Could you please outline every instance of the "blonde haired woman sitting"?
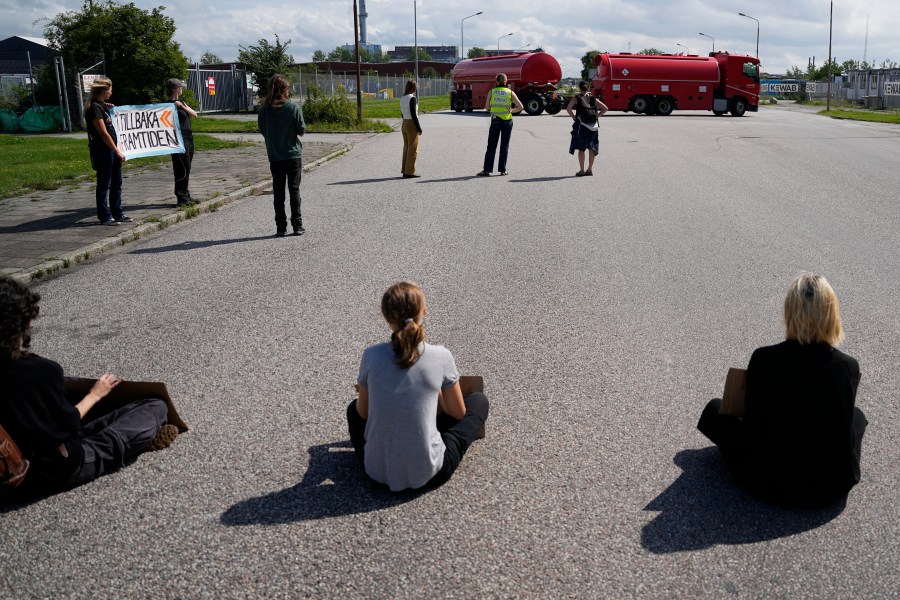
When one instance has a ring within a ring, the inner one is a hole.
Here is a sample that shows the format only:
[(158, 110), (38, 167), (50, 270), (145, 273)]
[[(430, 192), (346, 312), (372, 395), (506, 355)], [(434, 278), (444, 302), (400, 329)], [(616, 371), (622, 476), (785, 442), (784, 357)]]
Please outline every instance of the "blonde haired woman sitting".
[(727, 463), (741, 484), (754, 494), (768, 501), (792, 505), (828, 504), (844, 496), (859, 482), (861, 445), (867, 421), (861, 410), (855, 407), (856, 392), (860, 381), (859, 365), (854, 358), (835, 348), (844, 340), (838, 300), (832, 287), (823, 276), (804, 273), (791, 283), (784, 305), (786, 340), (778, 345), (759, 348), (753, 352), (748, 366), (744, 417), (719, 415), (721, 401), (715, 398), (705, 407), (697, 428), (719, 447)]

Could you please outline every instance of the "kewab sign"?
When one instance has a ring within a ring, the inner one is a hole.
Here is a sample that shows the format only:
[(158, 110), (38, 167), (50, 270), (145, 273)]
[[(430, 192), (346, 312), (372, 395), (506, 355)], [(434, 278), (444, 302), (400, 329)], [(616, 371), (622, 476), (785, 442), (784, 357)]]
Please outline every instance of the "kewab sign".
[(119, 149), (124, 153), (127, 159), (166, 154), (183, 153), (184, 149), (177, 112), (172, 103), (164, 104), (113, 107), (110, 111)]

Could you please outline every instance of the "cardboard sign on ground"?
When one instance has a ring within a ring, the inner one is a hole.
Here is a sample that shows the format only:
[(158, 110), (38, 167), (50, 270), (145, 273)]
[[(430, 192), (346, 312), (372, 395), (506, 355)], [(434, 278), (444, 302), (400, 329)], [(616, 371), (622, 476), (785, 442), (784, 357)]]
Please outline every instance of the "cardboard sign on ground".
[(720, 414), (742, 417), (745, 411), (745, 398), (747, 386), (747, 371), (744, 369), (734, 368), (730, 368), (726, 377), (725, 387), (722, 397), (722, 403), (720, 409)]
[[(168, 407), (167, 423), (177, 426), (181, 433), (188, 431), (188, 426), (182, 419), (175, 408), (164, 383), (160, 382), (148, 382), (122, 381), (111, 390), (111, 392), (97, 403), (86, 416), (90, 418), (97, 418), (131, 402), (146, 398), (159, 398), (165, 401)], [(65, 382), (65, 389), (71, 401), (77, 402), (87, 394), (97, 380), (85, 378), (74, 378), (66, 377)]]

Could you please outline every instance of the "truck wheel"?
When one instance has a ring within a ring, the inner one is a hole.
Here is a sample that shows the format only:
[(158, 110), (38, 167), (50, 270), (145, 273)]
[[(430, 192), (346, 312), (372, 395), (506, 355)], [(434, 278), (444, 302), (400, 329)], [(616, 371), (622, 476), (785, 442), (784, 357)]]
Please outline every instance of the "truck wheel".
[(670, 115), (673, 111), (675, 107), (674, 98), (664, 96), (657, 99), (655, 105), (655, 113), (662, 116), (666, 116)]
[(646, 96), (636, 96), (631, 99), (631, 110), (636, 113), (645, 113), (650, 114), (651, 110), (651, 99)]
[(456, 112), (462, 112), (463, 108), (463, 103), (462, 99), (457, 96), (452, 97), (451, 105), (452, 109)]
[(731, 107), (730, 111), (732, 116), (738, 117), (742, 117), (746, 110), (746, 100), (741, 97), (735, 97), (732, 101)]
[(545, 111), (550, 115), (554, 115), (559, 113), (562, 109), (562, 104), (558, 100), (554, 100), (547, 104)]
[(471, 99), (467, 98), (462, 101), (461, 102), (463, 106), (463, 110), (468, 113), (469, 112), (473, 112), (474, 108), (473, 110)]
[(538, 94), (531, 93), (527, 93), (522, 100), (522, 102), (526, 113), (532, 116), (536, 116), (542, 113), (544, 109), (543, 102)]

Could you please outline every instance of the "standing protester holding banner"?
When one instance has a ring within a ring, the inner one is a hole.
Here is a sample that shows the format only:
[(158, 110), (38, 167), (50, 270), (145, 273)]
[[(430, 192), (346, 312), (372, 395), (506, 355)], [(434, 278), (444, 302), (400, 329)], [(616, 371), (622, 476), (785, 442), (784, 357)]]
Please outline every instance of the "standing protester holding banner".
[(134, 220), (122, 212), (122, 166), (125, 156), (117, 146), (116, 135), (108, 109), (115, 106), (107, 102), (112, 93), (112, 81), (105, 76), (92, 81), (89, 100), (85, 108), (85, 113), (91, 161), (97, 177), (96, 192), (97, 215), (100, 222), (105, 225), (114, 225)]
[(487, 148), (484, 159), (483, 170), (476, 175), (484, 177), (490, 176), (493, 168), (495, 154), (499, 139), (500, 145), (498, 167), (501, 176), (507, 175), (506, 167), (509, 145), (513, 125), (512, 115), (520, 112), (525, 108), (515, 93), (507, 87), (507, 76), (503, 72), (496, 76), (497, 86), (489, 91), (484, 108), (491, 114), (491, 121)]
[(196, 112), (183, 101), (179, 99), (183, 93), (184, 83), (175, 77), (166, 81), (166, 92), (170, 101), (174, 103), (177, 111), (180, 129), (184, 145), (184, 152), (171, 154), (175, 184), (176, 207), (192, 205), (200, 202), (191, 197), (188, 187), (194, 150), (193, 138), (190, 118), (198, 116)]
[(265, 140), (273, 181), (273, 188), (276, 229), (276, 236), (280, 237), (286, 235), (287, 221), (285, 210), (285, 185), (287, 185), (290, 197), (291, 223), (294, 235), (300, 235), (304, 233), (300, 208), (301, 202), (299, 191), (301, 179), (301, 165), (302, 145), (297, 137), (305, 134), (305, 123), (300, 106), (289, 100), (290, 88), (288, 80), (282, 75), (276, 74), (271, 77), (265, 103), (259, 111), (258, 120), (259, 129)]

